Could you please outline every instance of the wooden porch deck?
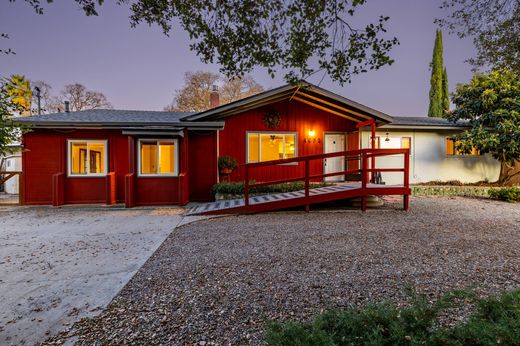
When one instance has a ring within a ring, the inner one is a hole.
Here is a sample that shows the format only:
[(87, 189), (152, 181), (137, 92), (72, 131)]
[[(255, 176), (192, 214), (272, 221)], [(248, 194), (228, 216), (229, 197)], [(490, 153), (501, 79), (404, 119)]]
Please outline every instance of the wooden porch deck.
[(277, 193), (254, 196), (250, 196), (246, 206), (245, 198), (219, 201), (201, 204), (189, 209), (186, 215), (201, 215), (237, 213), (253, 213), (294, 207), (303, 206), (331, 201), (371, 195), (409, 195), (409, 189), (402, 185), (395, 185), (391, 186), (385, 185), (368, 183), (364, 190), (362, 186), (362, 182), (346, 182), (331, 186), (309, 189), (309, 196), (305, 197), (305, 190), (281, 193)]

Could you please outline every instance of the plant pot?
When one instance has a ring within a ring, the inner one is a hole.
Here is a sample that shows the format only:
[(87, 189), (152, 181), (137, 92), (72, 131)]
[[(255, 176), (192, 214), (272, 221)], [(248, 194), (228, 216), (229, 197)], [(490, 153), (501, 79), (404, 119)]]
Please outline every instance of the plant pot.
[(220, 174), (224, 175), (228, 175), (232, 173), (232, 169), (230, 168), (221, 168), (220, 170)]

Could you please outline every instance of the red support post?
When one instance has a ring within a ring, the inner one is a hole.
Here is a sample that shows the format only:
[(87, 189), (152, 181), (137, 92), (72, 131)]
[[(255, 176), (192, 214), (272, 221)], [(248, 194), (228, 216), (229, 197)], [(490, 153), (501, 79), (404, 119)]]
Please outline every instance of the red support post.
[(130, 173), (125, 175), (125, 207), (127, 208), (131, 208), (135, 206), (135, 201), (134, 180), (134, 173)]
[(409, 149), (404, 152), (404, 172), (403, 170), (404, 178), (404, 186), (406, 190), (406, 192), (404, 196), (403, 197), (403, 208), (404, 210), (408, 210), (409, 206)]
[(245, 173), (244, 190), (245, 207), (249, 206), (249, 169), (248, 164), (245, 164), (244, 169), (245, 169)]
[(106, 176), (106, 204), (109, 205), (114, 205), (116, 202), (116, 177), (114, 172), (108, 172)]
[(362, 192), (361, 190), (362, 196), (362, 211), (365, 212), (367, 207), (366, 204), (366, 192), (368, 176), (368, 167), (367, 154), (365, 150), (362, 154)]
[(52, 184), (53, 192), (53, 206), (59, 206), (64, 204), (64, 173), (58, 173), (54, 175), (53, 176)]
[[(310, 187), (309, 177), (310, 175), (310, 168), (309, 159), (307, 159), (304, 161), (305, 165), (305, 196), (306, 200), (308, 200), (310, 195), (309, 187)], [(305, 204), (305, 211), (308, 212), (310, 211), (310, 206), (309, 204)]]

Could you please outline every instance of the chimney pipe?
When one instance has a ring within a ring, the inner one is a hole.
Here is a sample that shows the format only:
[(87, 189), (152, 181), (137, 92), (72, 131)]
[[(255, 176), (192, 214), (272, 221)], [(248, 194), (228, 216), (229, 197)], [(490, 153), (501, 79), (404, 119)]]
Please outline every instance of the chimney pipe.
[(64, 101), (65, 108), (65, 112), (68, 113), (70, 112), (70, 102), (68, 101)]
[(218, 86), (217, 85), (213, 85), (212, 88), (212, 90), (210, 94), (210, 108), (215, 108), (219, 106), (220, 104), (219, 97)]

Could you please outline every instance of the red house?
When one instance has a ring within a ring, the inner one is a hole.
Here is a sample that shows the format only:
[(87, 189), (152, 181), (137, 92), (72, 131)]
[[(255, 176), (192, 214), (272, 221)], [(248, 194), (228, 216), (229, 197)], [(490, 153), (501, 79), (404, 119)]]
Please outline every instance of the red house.
[[(23, 183), (22, 200), (24, 204), (33, 204), (123, 203), (127, 206), (185, 204), (191, 201), (211, 201), (210, 188), (219, 181), (218, 156), (230, 155), (240, 163), (231, 176), (231, 180), (244, 180), (245, 165), (257, 162), (304, 157), (310, 155), (357, 149), (359, 144), (357, 124), (372, 120), (383, 125), (393, 119), (389, 116), (313, 85), (308, 84), (302, 87), (287, 85), (200, 113), (183, 113), (113, 110), (88, 110), (77, 112), (67, 112), (23, 118), (19, 120), (33, 129), (23, 136)], [(255, 181), (273, 180), (301, 176), (305, 167), (301, 162), (290, 162), (256, 170)], [(345, 170), (346, 162), (341, 156), (313, 161), (309, 168), (311, 176)], [(344, 176), (329, 177), (342, 180)]]

